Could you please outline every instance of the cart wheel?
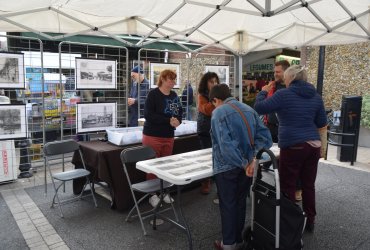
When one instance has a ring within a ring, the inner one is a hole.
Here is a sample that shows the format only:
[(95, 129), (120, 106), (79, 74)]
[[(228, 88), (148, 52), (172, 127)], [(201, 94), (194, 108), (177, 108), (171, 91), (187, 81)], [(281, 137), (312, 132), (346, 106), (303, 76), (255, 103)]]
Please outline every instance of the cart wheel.
[(250, 226), (249, 226), (243, 231), (242, 235), (243, 239), (243, 242), (238, 249), (239, 250), (253, 250), (252, 237), (252, 231)]

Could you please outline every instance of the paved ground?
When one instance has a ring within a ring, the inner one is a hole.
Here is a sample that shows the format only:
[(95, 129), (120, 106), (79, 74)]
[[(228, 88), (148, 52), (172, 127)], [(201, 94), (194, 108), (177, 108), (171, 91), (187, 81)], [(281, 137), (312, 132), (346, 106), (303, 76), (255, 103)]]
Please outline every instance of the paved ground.
[[(57, 209), (50, 209), (52, 191), (49, 184), (48, 195), (44, 196), (43, 174), (40, 170), (33, 179), (19, 180), (15, 183), (0, 185), (0, 249), (151, 249), (188, 249), (185, 233), (167, 223), (161, 225), (155, 232), (151, 229), (148, 220), (145, 224), (148, 232), (148, 236), (143, 236), (140, 225), (137, 220), (130, 223), (125, 222), (126, 213), (119, 213), (109, 208), (109, 201), (99, 195), (98, 200), (98, 208), (94, 208), (91, 197), (87, 197), (82, 201), (69, 204), (62, 207), (66, 218), (60, 219)], [(354, 167), (350, 167), (348, 163), (338, 163), (335, 159), (336, 148), (330, 148), (327, 161), (321, 161), (317, 181), (317, 222), (314, 234), (304, 234), (304, 249), (370, 249), (370, 201), (369, 197), (370, 189), (370, 149), (360, 148), (358, 160)], [(194, 243), (194, 249), (212, 249), (212, 241), (221, 237), (218, 206), (211, 202), (216, 195), (214, 188), (209, 196), (200, 195), (198, 188), (187, 191), (183, 196), (185, 213), (192, 231)], [(67, 186), (67, 194), (71, 193), (70, 186)]]

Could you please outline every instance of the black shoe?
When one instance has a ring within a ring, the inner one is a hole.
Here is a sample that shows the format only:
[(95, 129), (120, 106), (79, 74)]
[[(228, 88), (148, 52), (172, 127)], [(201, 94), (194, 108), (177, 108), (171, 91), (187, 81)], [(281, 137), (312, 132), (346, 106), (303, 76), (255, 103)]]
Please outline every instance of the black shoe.
[(305, 231), (310, 232), (308, 233), (313, 233), (314, 229), (314, 223), (307, 223), (305, 226)]

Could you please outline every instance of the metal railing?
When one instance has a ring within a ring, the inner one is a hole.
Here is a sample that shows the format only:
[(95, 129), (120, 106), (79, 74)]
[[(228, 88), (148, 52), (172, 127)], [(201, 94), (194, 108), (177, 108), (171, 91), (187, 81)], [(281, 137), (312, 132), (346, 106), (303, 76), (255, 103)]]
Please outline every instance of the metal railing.
[[(348, 147), (352, 148), (351, 162), (351, 166), (355, 165), (354, 164), (356, 153), (356, 152), (358, 145), (358, 140), (356, 140), (357, 132), (356, 130), (354, 133), (343, 133), (331, 131), (328, 130), (327, 140), (327, 144), (328, 144), (339, 147)], [(330, 135), (333, 135), (343, 137), (353, 137), (354, 139), (354, 143), (340, 143), (331, 139)], [(327, 160), (327, 154), (328, 150), (327, 149), (325, 156), (325, 160)]]

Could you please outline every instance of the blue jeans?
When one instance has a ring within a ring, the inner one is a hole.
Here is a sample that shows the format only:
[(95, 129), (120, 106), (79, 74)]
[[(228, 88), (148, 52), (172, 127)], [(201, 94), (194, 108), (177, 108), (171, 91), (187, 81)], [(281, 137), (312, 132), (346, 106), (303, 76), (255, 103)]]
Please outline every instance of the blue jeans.
[(236, 168), (231, 170), (224, 172), (215, 175), (215, 182), (216, 182), (219, 200), (219, 205), (221, 217), (223, 244), (226, 245), (231, 245), (235, 243), (242, 243), (242, 232), (244, 228), (246, 213), (246, 198), (250, 188), (252, 178), (246, 176), (244, 169), (240, 168)]

